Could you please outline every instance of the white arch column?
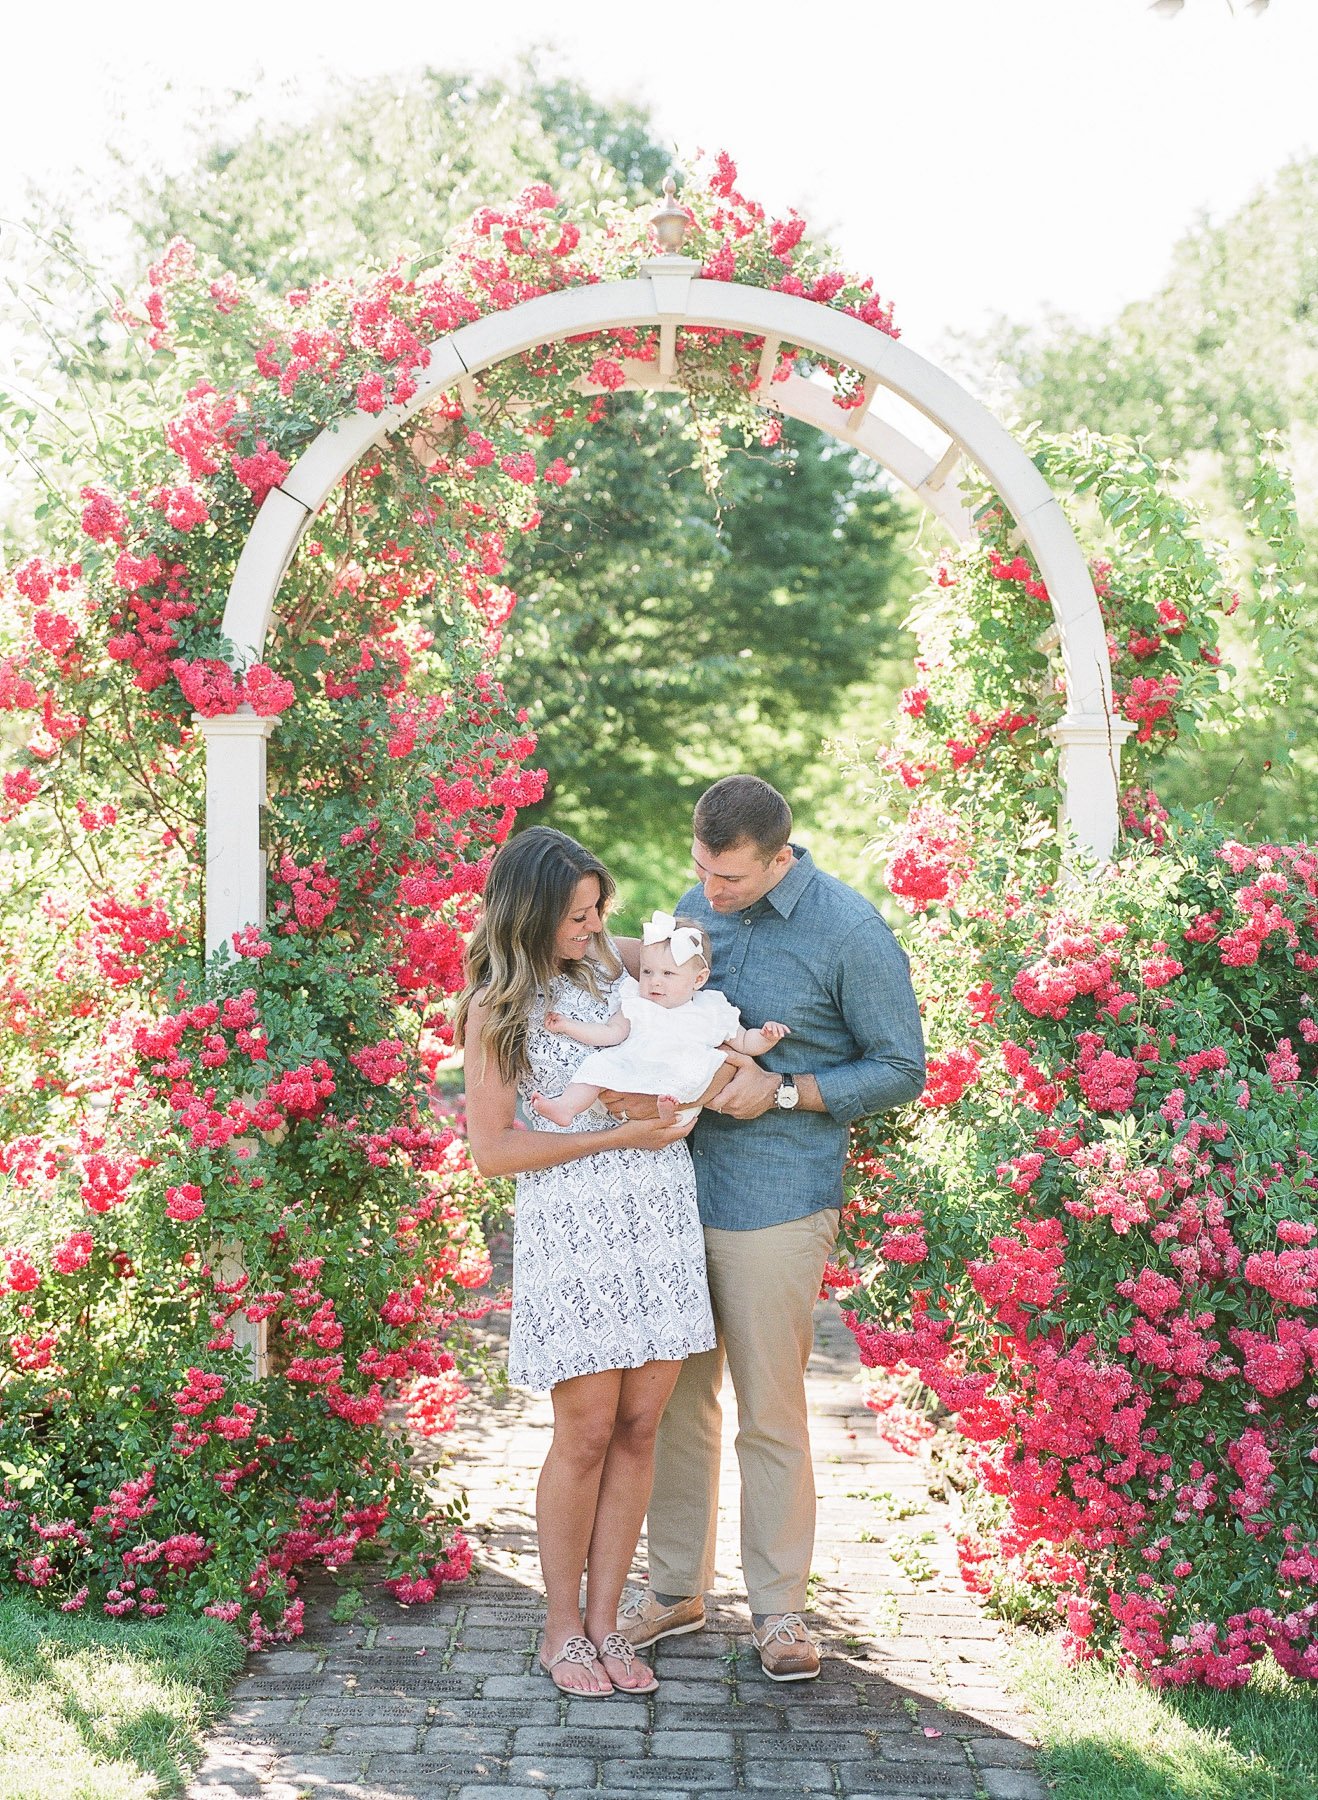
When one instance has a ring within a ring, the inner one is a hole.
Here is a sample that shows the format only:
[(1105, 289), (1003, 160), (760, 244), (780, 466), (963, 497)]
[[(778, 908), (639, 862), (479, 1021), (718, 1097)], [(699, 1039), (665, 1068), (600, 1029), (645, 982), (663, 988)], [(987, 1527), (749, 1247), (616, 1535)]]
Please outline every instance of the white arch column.
[(259, 716), (245, 703), (233, 714), (210, 717), (194, 714), (192, 723), (206, 741), (206, 785), (205, 944), (207, 955), (230, 941), (233, 932), (247, 925), (264, 925), (266, 857), (261, 842), (261, 820), (267, 797), (266, 750), (276, 719)]
[[(277, 721), (257, 715), (247, 703), (233, 714), (207, 718), (195, 713), (192, 721), (206, 742), (205, 948), (208, 956), (221, 946), (230, 945), (233, 932), (247, 925), (261, 926), (265, 923), (266, 859), (261, 840), (261, 826), (266, 799), (266, 745)], [(231, 1320), (236, 1343), (247, 1350), (254, 1376), (263, 1377), (268, 1371), (268, 1342), (266, 1322), (251, 1323), (240, 1309)], [(220, 1242), (213, 1245), (210, 1254), (221, 1280), (232, 1283), (244, 1270), (241, 1248)], [(241, 1155), (241, 1139), (230, 1150)]]

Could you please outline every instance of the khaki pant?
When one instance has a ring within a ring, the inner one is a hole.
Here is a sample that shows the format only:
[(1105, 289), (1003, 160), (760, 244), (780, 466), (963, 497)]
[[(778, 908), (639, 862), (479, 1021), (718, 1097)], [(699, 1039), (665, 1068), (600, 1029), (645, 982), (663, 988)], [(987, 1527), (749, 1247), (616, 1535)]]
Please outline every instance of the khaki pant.
[(753, 1613), (779, 1614), (804, 1608), (814, 1542), (815, 1500), (804, 1377), (813, 1342), (813, 1313), (825, 1264), (835, 1243), (840, 1213), (833, 1208), (779, 1225), (743, 1231), (704, 1230), (710, 1291), (718, 1337), (716, 1349), (687, 1359), (661, 1422), (648, 1524), (650, 1587), (655, 1593), (688, 1596), (706, 1593), (714, 1584), (722, 1415), (719, 1397), (725, 1358), (736, 1396), (738, 1423), (736, 1446), (741, 1478), (741, 1558), (748, 1600)]

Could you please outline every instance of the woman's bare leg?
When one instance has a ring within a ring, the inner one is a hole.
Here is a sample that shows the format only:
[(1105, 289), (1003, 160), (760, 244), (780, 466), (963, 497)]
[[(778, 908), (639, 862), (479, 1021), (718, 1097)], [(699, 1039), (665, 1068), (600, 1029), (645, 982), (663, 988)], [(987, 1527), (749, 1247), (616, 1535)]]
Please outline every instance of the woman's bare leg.
[[(653, 1482), (655, 1439), (661, 1417), (682, 1366), (678, 1361), (665, 1361), (622, 1372), (613, 1431), (599, 1483), (587, 1563), (586, 1631), (597, 1646), (615, 1628), (623, 1586), (636, 1549)], [(603, 1663), (615, 1687), (646, 1686), (649, 1672), (637, 1666), (628, 1682), (624, 1663), (611, 1657)]]
[[(623, 1371), (609, 1371), (566, 1380), (553, 1388), (554, 1436), (539, 1478), (536, 1505), (538, 1544), (547, 1600), (547, 1612), (542, 1654), (546, 1662), (557, 1656), (568, 1638), (581, 1633), (580, 1586), (595, 1525), (601, 1482), (614, 1431), (624, 1377)], [(597, 1667), (563, 1664), (556, 1673), (561, 1682), (580, 1692), (606, 1694), (613, 1689)]]

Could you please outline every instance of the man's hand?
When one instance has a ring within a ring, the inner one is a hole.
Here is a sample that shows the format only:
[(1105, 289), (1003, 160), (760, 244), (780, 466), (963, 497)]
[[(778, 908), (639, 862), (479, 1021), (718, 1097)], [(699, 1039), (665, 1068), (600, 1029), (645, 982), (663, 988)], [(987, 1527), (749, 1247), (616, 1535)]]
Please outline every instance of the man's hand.
[(614, 1090), (602, 1089), (598, 1099), (612, 1117), (622, 1120), (654, 1118), (661, 1116), (657, 1097), (652, 1094), (627, 1093)]
[(709, 1110), (734, 1118), (748, 1120), (761, 1116), (773, 1107), (780, 1082), (780, 1077), (762, 1069), (753, 1062), (747, 1061), (738, 1069), (730, 1082), (716, 1098), (708, 1102)]

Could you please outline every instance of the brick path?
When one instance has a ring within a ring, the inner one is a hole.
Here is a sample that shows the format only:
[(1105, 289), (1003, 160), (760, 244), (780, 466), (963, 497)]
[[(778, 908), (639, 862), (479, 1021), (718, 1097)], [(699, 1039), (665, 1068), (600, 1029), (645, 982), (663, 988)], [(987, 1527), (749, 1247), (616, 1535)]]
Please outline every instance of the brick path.
[(732, 1430), (725, 1431), (724, 1514), (720, 1523), (720, 1582), (706, 1631), (661, 1643), (654, 1656), (662, 1688), (651, 1699), (568, 1700), (531, 1672), (542, 1617), (532, 1515), (534, 1480), (547, 1443), (549, 1403), (519, 1394), (468, 1403), (448, 1452), (454, 1466), (444, 1485), (468, 1484), (478, 1553), (471, 1581), (428, 1607), (404, 1609), (373, 1587), (351, 1625), (329, 1618), (340, 1592), (327, 1582), (307, 1585), (307, 1633), (296, 1648), (251, 1659), (189, 1796), (207, 1800), (329, 1800), (686, 1800), (753, 1794), (1042, 1800), (1044, 1785), (1031, 1769), (1030, 1733), (998, 1684), (1001, 1641), (956, 1580), (946, 1508), (927, 1503), (920, 1464), (883, 1446), (859, 1398), (851, 1341), (834, 1308), (820, 1308), (810, 1383), (821, 1515), (811, 1609), (827, 1655), (819, 1681), (771, 1685), (760, 1672), (737, 1579)]

